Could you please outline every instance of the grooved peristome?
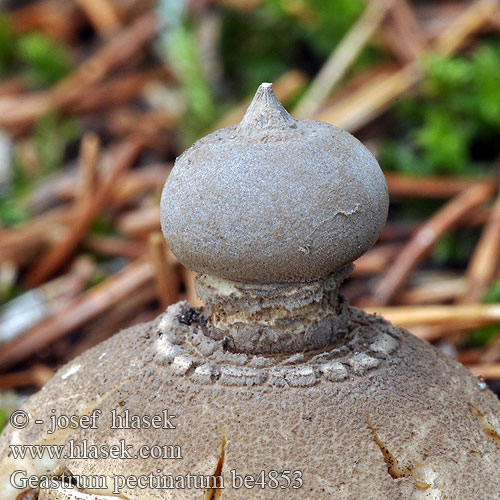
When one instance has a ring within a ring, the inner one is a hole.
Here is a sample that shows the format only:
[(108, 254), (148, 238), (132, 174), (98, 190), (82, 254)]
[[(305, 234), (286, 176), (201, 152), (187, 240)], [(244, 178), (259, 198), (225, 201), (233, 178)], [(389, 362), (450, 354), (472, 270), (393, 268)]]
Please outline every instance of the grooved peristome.
[(324, 378), (332, 382), (346, 381), (349, 375), (365, 377), (377, 370), (386, 369), (389, 354), (396, 352), (400, 346), (399, 336), (394, 328), (384, 328), (388, 325), (380, 318), (372, 317), (369, 321), (358, 311), (349, 307), (342, 299), (339, 312), (332, 324), (337, 327), (335, 331), (342, 344), (311, 351), (304, 351), (274, 358), (252, 353), (231, 352), (224, 348), (228, 338), (217, 340), (205, 334), (207, 320), (200, 321), (200, 313), (194, 314), (198, 319), (189, 326), (183, 325), (179, 320), (187, 312), (188, 304), (184, 302), (171, 306), (159, 319), (156, 338), (154, 346), (155, 352), (154, 362), (168, 369), (169, 373), (177, 377), (189, 378), (196, 384), (215, 384), (225, 386), (257, 386), (262, 385), (286, 387), (300, 387), (313, 386)]

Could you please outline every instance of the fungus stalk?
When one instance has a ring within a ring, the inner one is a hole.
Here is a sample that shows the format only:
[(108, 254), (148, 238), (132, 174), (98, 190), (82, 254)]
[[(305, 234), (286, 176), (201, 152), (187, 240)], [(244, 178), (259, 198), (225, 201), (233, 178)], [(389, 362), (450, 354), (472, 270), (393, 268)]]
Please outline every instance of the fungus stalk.
[(205, 305), (204, 314), (207, 321), (206, 333), (215, 340), (225, 339), (227, 349), (234, 351), (261, 354), (293, 353), (319, 349), (338, 342), (346, 330), (347, 315), (345, 313), (345, 304), (339, 296), (338, 291), (342, 282), (352, 269), (352, 264), (323, 278), (307, 283), (284, 283), (252, 284), (231, 281), (204, 274), (196, 276), (196, 292)]

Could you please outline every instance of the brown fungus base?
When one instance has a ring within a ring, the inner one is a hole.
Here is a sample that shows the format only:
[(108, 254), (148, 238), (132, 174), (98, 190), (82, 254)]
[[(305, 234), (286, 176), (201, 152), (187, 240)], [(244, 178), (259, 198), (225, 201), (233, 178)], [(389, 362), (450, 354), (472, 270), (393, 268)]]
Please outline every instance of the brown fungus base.
[[(124, 489), (118, 497), (133, 500), (218, 498), (224, 499), (371, 500), (385, 499), (500, 500), (500, 448), (496, 439), (500, 428), (500, 403), (492, 392), (479, 388), (478, 379), (455, 361), (415, 337), (381, 319), (345, 305), (347, 327), (341, 343), (314, 351), (282, 356), (251, 355), (225, 351), (224, 341), (206, 337), (200, 314), (179, 302), (156, 320), (125, 330), (64, 366), (49, 383), (23, 406), (32, 418), (48, 418), (53, 407), (60, 414), (90, 414), (95, 407), (103, 411), (98, 430), (75, 429), (47, 435), (48, 425), (32, 425), (16, 432), (9, 426), (0, 439), (0, 482), (3, 500), (14, 500), (20, 491), (9, 490), (8, 477), (13, 470), (24, 468), (37, 475), (66, 468), (74, 475), (105, 474), (146, 475), (159, 469), (162, 474), (177, 475), (193, 474), (210, 475), (220, 466), (225, 488), (221, 491)], [(40, 444), (63, 443), (69, 440), (115, 444), (120, 438), (136, 447), (146, 444), (174, 444), (182, 447), (182, 460), (64, 460), (50, 464), (30, 461), (18, 463), (7, 455), (10, 443)], [(268, 470), (302, 470), (304, 483), (300, 489), (231, 488), (231, 470), (242, 476)], [(109, 411), (114, 409), (140, 415), (160, 413), (166, 407), (175, 416), (175, 430), (109, 430)], [(41, 490), (39, 500), (64, 498)]]

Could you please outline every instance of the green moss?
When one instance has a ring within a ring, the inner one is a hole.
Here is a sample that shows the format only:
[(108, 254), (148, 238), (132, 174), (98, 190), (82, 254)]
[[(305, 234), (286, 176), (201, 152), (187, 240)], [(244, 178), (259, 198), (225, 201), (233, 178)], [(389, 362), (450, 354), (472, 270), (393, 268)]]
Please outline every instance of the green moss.
[(483, 44), (470, 57), (443, 58), (434, 54), (425, 59), (423, 66), (426, 75), (420, 96), (405, 99), (396, 107), (394, 115), (398, 132), (392, 140), (383, 142), (380, 160), (385, 169), (414, 174), (450, 174), (455, 175), (484, 173), (500, 152), (500, 144), (495, 136), (500, 132), (500, 44)]
[(23, 63), (26, 68), (25, 73), (28, 83), (32, 86), (37, 87), (41, 87), (53, 84), (67, 75), (72, 67), (72, 63), (69, 51), (64, 44), (55, 41), (40, 33), (29, 33), (19, 38), (16, 47), (16, 55), (19, 61)]
[(102, 214), (94, 220), (90, 229), (90, 233), (95, 236), (107, 236), (116, 234), (116, 229), (114, 224), (113, 219), (110, 215)]
[(468, 334), (466, 345), (470, 348), (482, 348), (490, 343), (495, 340), (499, 336), (500, 332), (500, 327), (497, 325), (489, 325), (475, 329)]
[(33, 137), (42, 176), (53, 172), (61, 167), (63, 162), (67, 146), (78, 139), (81, 134), (80, 126), (78, 120), (63, 118), (57, 113), (51, 113), (44, 116), (37, 121)]
[(500, 280), (497, 280), (490, 288), (485, 294), (483, 298), (483, 302), (488, 303), (500, 303)]
[(17, 200), (12, 198), (0, 198), (0, 220), (2, 224), (8, 227), (14, 227), (22, 224), (28, 220), (29, 214), (25, 208), (21, 204), (17, 203)]
[(22, 164), (18, 156), (14, 155), (11, 160), (10, 166), (12, 182), (9, 187), (0, 192), (0, 220), (6, 227), (14, 227), (22, 224), (28, 220), (29, 214), (24, 205), (23, 200), (26, 194), (30, 192), (34, 181), (27, 175), (26, 170)]
[[(362, 0), (340, 0), (333, 2), (326, 0), (304, 0), (298, 1), (278, 0), (268, 0), (259, 7), (248, 13), (229, 9), (224, 9), (221, 46), (223, 66), (226, 74), (230, 76), (231, 94), (239, 99), (253, 94), (260, 83), (264, 81), (274, 81), (289, 69), (301, 69), (313, 77), (322, 66), (327, 58), (361, 13), (366, 3)], [(381, 52), (369, 46), (359, 57), (354, 67), (365, 66), (381, 58)]]
[(36, 88), (49, 86), (67, 75), (73, 66), (69, 48), (62, 42), (56, 41), (41, 33), (35, 32), (28, 33), (20, 36), (15, 34), (8, 15), (0, 11), (0, 76), (5, 77), (11, 74), (23, 74), (25, 81), (28, 86)]
[(431, 254), (431, 262), (439, 266), (446, 266), (460, 268), (465, 268), (470, 259), (472, 253), (477, 242), (477, 235), (469, 231), (459, 231), (446, 234), (436, 243)]
[(11, 64), (14, 58), (15, 37), (8, 17), (5, 13), (0, 12), (0, 75), (3, 76), (8, 73)]
[(0, 433), (1, 433), (6, 424), (9, 417), (8, 411), (0, 407)]

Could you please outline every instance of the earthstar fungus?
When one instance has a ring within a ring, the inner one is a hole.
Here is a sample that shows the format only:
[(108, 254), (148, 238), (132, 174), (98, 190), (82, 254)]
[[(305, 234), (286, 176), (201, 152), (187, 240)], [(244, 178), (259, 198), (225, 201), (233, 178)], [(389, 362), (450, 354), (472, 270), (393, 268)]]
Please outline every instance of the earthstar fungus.
[[(277, 100), (270, 84), (262, 84), (241, 123), (206, 136), (181, 155), (167, 181), (162, 196), (162, 227), (168, 243), (181, 262), (197, 272), (197, 290), (205, 305), (200, 311), (178, 302), (153, 321), (123, 331), (64, 366), (46, 386), (23, 406), (30, 417), (47, 419), (50, 413), (88, 415), (98, 407), (103, 413), (99, 429), (67, 429), (49, 435), (47, 426), (30, 426), (18, 431), (9, 426), (0, 439), (0, 482), (5, 500), (14, 500), (19, 492), (8, 483), (13, 470), (24, 469), (29, 476), (56, 475), (66, 470), (76, 478), (97, 472), (111, 479), (108, 490), (85, 488), (78, 494), (61, 488), (40, 491), (39, 500), (125, 498), (129, 500), (176, 499), (341, 499), (500, 499), (500, 401), (461, 365), (428, 344), (382, 319), (349, 306), (337, 291), (356, 259), (376, 241), (387, 217), (388, 197), (385, 182), (376, 160), (362, 144), (345, 131), (317, 121), (292, 119)], [(8, 444), (81, 443), (110, 443), (122, 439), (134, 446), (171, 443), (182, 448), (182, 459), (65, 459), (16, 461), (8, 452)], [(224, 489), (165, 489), (124, 487), (112, 493), (113, 476), (182, 475), (222, 475)], [(166, 408), (176, 416), (176, 429), (109, 430), (109, 412), (116, 408), (138, 414), (159, 414)], [(303, 482), (301, 488), (277, 487), (235, 488), (232, 473), (257, 476), (262, 471), (300, 471)]]

